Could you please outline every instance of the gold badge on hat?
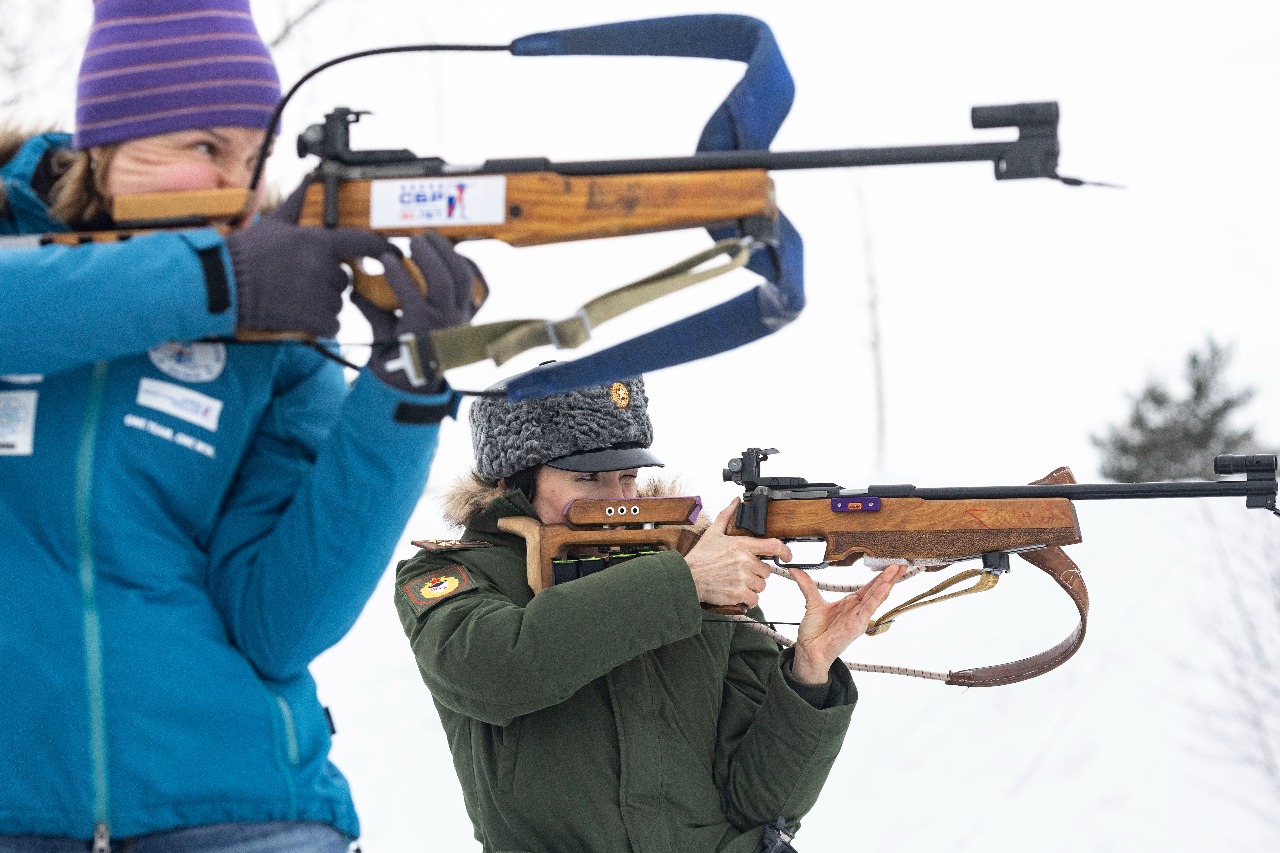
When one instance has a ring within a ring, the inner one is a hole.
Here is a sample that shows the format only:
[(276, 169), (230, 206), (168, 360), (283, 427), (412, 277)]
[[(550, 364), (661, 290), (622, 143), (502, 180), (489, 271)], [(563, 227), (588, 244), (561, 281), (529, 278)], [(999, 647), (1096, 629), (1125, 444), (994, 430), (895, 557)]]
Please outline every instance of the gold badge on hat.
[(628, 408), (630, 401), (630, 395), (628, 389), (624, 383), (620, 382), (614, 382), (610, 388), (610, 394), (617, 408)]

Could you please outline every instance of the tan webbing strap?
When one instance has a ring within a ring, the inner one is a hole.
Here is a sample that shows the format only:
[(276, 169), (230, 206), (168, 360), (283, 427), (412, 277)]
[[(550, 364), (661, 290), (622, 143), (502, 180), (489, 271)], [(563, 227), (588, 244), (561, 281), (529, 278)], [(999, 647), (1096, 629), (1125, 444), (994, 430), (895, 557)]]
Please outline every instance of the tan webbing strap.
[[(961, 686), (995, 686), (1011, 684), (1032, 678), (1050, 671), (1068, 660), (1081, 646), (1086, 632), (1089, 603), (1088, 592), (1078, 567), (1060, 547), (1050, 546), (1045, 548), (1018, 554), (1025, 560), (1048, 574), (1071, 598), (1078, 612), (1079, 622), (1073, 631), (1057, 645), (1039, 654), (1009, 663), (950, 672), (945, 683)], [(1069, 469), (1060, 468), (1033, 484), (1065, 484), (1076, 482)]]
[[(903, 613), (931, 604), (991, 589), (998, 583), (999, 575), (995, 573), (976, 569), (970, 569), (956, 574), (927, 591), (908, 600), (886, 612), (882, 617), (871, 620), (865, 632), (869, 636), (879, 635), (887, 631), (894, 619)], [(976, 581), (972, 586), (942, 595), (938, 595), (951, 587), (976, 577)]]
[[(748, 238), (728, 238), (681, 262), (642, 279), (609, 292), (588, 302), (572, 316), (558, 322), (536, 319), (517, 320), (469, 326), (460, 326), (434, 332), (432, 340), (439, 372), (491, 358), (498, 366), (523, 352), (538, 346), (552, 345), (561, 349), (575, 348), (586, 342), (594, 328), (629, 311), (662, 297), (745, 266), (758, 244)], [(730, 261), (706, 270), (696, 269), (716, 256), (730, 254)]]

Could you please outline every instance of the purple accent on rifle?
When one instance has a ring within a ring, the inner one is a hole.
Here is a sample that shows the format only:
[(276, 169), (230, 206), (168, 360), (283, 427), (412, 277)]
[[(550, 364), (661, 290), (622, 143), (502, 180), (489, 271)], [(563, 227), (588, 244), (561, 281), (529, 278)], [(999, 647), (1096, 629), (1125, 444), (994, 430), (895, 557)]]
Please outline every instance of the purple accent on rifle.
[(693, 496), (695, 500), (695, 504), (691, 511), (687, 522), (691, 524), (695, 523), (701, 512), (702, 508), (702, 500), (700, 496)]
[(866, 496), (853, 498), (849, 497), (839, 497), (831, 499), (831, 508), (833, 512), (848, 512), (877, 511), (881, 509), (881, 498)]

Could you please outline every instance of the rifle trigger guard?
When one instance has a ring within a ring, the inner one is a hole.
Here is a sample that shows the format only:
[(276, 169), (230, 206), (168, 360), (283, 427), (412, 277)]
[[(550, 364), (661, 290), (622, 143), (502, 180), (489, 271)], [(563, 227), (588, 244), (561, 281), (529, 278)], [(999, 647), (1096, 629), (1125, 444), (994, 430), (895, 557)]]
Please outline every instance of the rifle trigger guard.
[(783, 570), (797, 569), (806, 570), (815, 570), (828, 568), (831, 564), (829, 561), (822, 561), (818, 563), (802, 564), (804, 563), (784, 563), (775, 556), (772, 560), (774, 565)]
[[(815, 563), (785, 563), (781, 561), (776, 557), (772, 557), (772, 561), (775, 566), (782, 570), (799, 569), (807, 571), (812, 570), (818, 570), (827, 568), (831, 565), (830, 561), (825, 560)], [(825, 542), (825, 538), (818, 536), (804, 536), (786, 539), (787, 543), (796, 542)]]

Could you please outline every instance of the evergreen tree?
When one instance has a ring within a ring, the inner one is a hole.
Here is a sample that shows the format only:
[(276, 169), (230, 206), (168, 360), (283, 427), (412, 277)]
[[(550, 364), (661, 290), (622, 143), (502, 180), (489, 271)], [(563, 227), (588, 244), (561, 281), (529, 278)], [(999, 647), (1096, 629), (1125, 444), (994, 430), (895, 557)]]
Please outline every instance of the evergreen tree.
[(1232, 418), (1254, 395), (1252, 388), (1230, 389), (1224, 374), (1232, 356), (1230, 350), (1209, 338), (1203, 351), (1193, 351), (1188, 355), (1185, 373), (1187, 392), (1185, 397), (1178, 398), (1161, 381), (1151, 380), (1135, 401), (1126, 425), (1110, 427), (1106, 436), (1090, 438), (1103, 454), (1102, 475), (1119, 482), (1139, 482), (1176, 479), (1213, 478), (1212, 461), (1214, 456), (1227, 453), (1257, 452), (1253, 429), (1233, 427)]

